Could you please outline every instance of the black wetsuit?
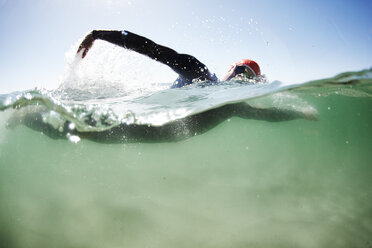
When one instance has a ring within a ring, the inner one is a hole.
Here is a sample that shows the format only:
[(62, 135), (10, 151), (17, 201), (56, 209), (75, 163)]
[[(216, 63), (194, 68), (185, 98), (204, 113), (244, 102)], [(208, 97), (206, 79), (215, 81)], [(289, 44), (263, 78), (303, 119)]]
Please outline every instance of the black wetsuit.
[(193, 83), (193, 80), (198, 80), (205, 81), (203, 80), (217, 81), (217, 77), (209, 71), (207, 67), (193, 56), (185, 54), (180, 54), (175, 51), (174, 50), (156, 43), (151, 40), (125, 30), (121, 31), (94, 30), (92, 33), (93, 38), (104, 40), (117, 45), (134, 51), (147, 56), (168, 66), (179, 75), (178, 79), (175, 82), (172, 87), (181, 87)]

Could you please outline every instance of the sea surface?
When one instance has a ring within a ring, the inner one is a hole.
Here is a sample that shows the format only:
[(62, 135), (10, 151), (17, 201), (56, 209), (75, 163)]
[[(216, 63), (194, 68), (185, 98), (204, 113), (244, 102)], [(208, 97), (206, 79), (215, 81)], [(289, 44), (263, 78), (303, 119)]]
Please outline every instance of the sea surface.
[(141, 247), (222, 247), (346, 247), (372, 248), (372, 69), (355, 72), (345, 72), (334, 77), (293, 85), (284, 84), (279, 81), (237, 81), (216, 83), (200, 82), (178, 89), (169, 89), (169, 84), (153, 84), (149, 87), (125, 88), (104, 83), (91, 85), (69, 81), (54, 90), (36, 89), (0, 95), (0, 247), (12, 248), (25, 247), (88, 247), (92, 248)]

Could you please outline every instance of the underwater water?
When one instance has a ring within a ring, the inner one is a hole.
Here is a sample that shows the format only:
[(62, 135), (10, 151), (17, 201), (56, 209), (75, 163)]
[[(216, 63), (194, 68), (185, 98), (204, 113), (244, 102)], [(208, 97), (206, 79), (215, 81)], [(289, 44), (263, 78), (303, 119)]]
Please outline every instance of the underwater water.
[(9, 248), (22, 247), (372, 247), (372, 70), (344, 73), (335, 77), (296, 85), (285, 85), (277, 81), (257, 84), (253, 82), (223, 82), (219, 84), (198, 83), (179, 89), (168, 89), (168, 85), (159, 84), (151, 88), (129, 91), (104, 87), (90, 90), (74, 88), (66, 85), (55, 90), (32, 90), (0, 95), (0, 246)]

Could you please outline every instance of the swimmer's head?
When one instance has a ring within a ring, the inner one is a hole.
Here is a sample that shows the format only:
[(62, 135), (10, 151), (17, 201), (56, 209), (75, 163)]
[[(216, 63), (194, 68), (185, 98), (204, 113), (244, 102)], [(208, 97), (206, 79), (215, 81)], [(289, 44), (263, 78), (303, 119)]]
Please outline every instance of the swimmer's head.
[(251, 76), (256, 77), (261, 75), (260, 67), (259, 67), (258, 63), (252, 60), (245, 59), (243, 60), (239, 61), (234, 64), (238, 67), (240, 66), (244, 68), (245, 68), (246, 73)]
[(259, 66), (256, 62), (252, 60), (245, 59), (237, 62), (232, 65), (229, 70), (227, 75), (225, 76), (224, 81), (227, 81), (238, 75), (241, 75), (248, 79), (253, 79), (251, 78), (257, 77), (261, 75), (260, 67)]

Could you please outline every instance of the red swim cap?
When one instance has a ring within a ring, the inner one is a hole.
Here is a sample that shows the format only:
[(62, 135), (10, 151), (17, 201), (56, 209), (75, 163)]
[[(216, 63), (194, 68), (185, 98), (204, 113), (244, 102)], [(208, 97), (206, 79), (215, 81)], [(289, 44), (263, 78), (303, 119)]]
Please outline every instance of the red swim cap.
[(240, 61), (239, 61), (234, 64), (234, 65), (239, 66), (246, 66), (250, 68), (256, 75), (256, 76), (260, 76), (261, 74), (259, 65), (254, 61), (252, 60), (245, 59)]

